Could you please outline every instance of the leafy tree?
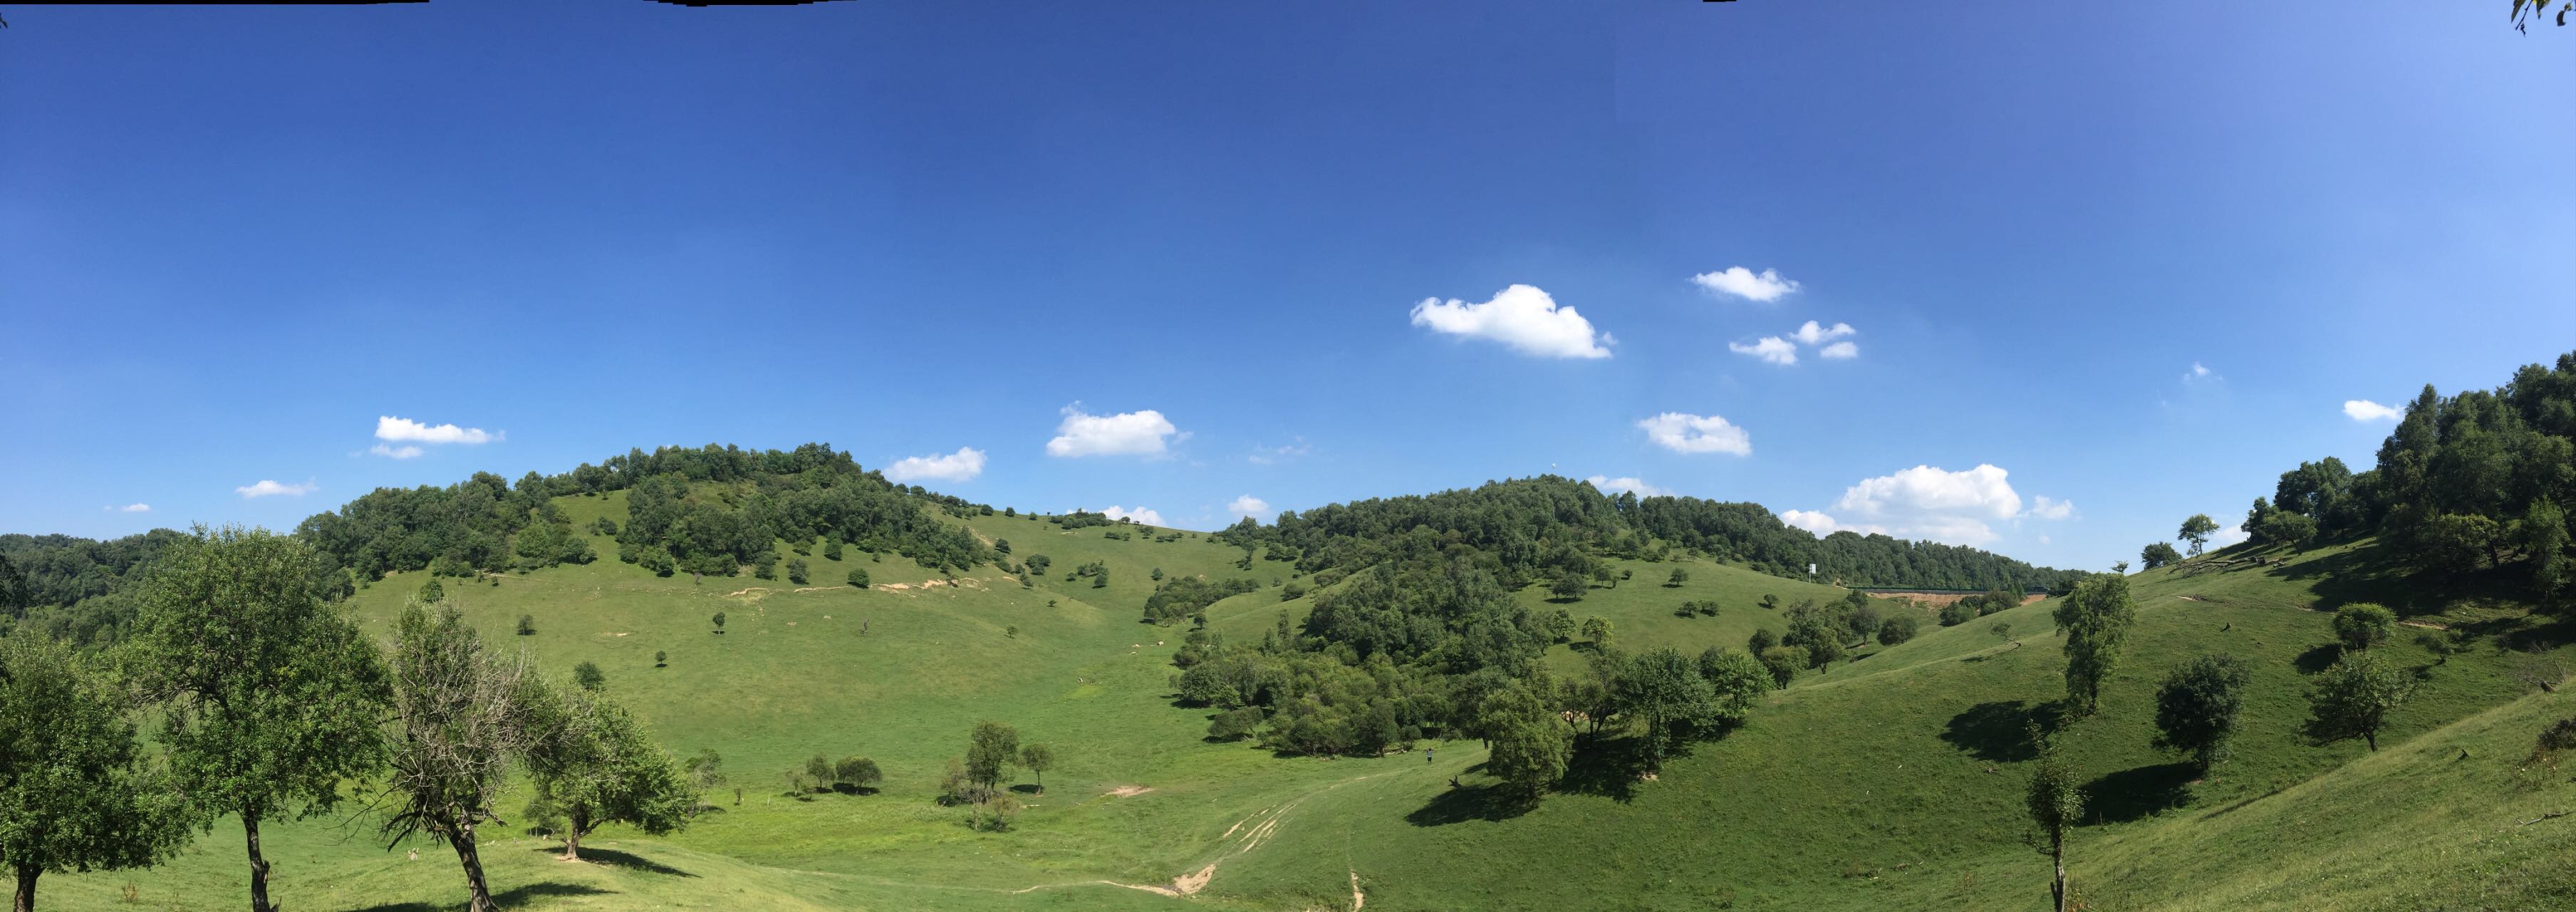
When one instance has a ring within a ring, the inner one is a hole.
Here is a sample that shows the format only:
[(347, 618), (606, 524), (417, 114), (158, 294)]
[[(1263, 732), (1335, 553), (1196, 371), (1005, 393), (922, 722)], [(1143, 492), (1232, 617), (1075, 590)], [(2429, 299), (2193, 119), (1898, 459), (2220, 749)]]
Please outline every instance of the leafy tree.
[(2570, 554), (2571, 532), (2564, 511), (2553, 501), (2542, 498), (2531, 501), (2517, 527), (2519, 549), (2530, 558), (2534, 589), (2546, 600), (2576, 585), (2576, 555)]
[(1780, 644), (1779, 635), (1767, 628), (1759, 628), (1748, 637), (1747, 650), (1750, 654), (1758, 656), (1766, 650)]
[(1938, 615), (1941, 626), (1956, 626), (1979, 617), (1977, 605), (1965, 599), (1958, 599), (1943, 606)]
[(2156, 747), (2186, 753), (2203, 775), (2226, 757), (2250, 675), (2249, 667), (2230, 655), (2198, 655), (2170, 672), (2157, 690)]
[(1672, 648), (1660, 648), (1637, 655), (1620, 677), (1617, 698), (1621, 715), (1644, 722), (1646, 728), (1641, 750), (1650, 767), (1657, 766), (1691, 730), (1710, 723), (1715, 715), (1715, 692), (1700, 674), (1697, 663)]
[(1713, 718), (1719, 722), (1730, 724), (1741, 722), (1748, 716), (1751, 706), (1775, 686), (1769, 670), (1749, 652), (1712, 646), (1700, 654), (1697, 661), (1698, 671), (1714, 692), (1715, 698)]
[(997, 539), (993, 546), (995, 552), (1002, 555), (1008, 555), (1012, 553), (1012, 548), (1010, 542), (1006, 539)]
[(522, 614), (517, 622), (516, 633), (520, 636), (527, 636), (536, 633), (532, 614)]
[(787, 563), (787, 572), (789, 581), (799, 585), (809, 582), (809, 566), (802, 557), (790, 559)]
[(1478, 728), (1491, 744), (1486, 765), (1489, 772), (1534, 800), (1563, 775), (1572, 755), (1573, 727), (1524, 688), (1509, 685), (1488, 693), (1478, 708)]
[(389, 812), (381, 828), (391, 846), (417, 833), (448, 844), (457, 855), (469, 888), (469, 912), (497, 910), (485, 880), (474, 831), (481, 822), (497, 820), (493, 805), (514, 764), (547, 735), (529, 722), (557, 697), (519, 661), (504, 662), (488, 655), (475, 632), (454, 608), (442, 606), (435, 612), (415, 600), (397, 618), (392, 666), (394, 740), (390, 776), (383, 784)]
[(836, 786), (847, 786), (854, 790), (863, 790), (871, 787), (883, 780), (883, 774), (877, 763), (870, 758), (850, 755), (832, 766), (832, 780)]
[(2209, 538), (2221, 528), (2206, 514), (2195, 514), (2182, 523), (2178, 538), (2188, 543), (2190, 556), (2197, 556), (2202, 553)]
[(1607, 618), (1597, 615), (1590, 615), (1585, 618), (1581, 625), (1581, 632), (1584, 638), (1593, 644), (1596, 648), (1608, 648), (1613, 631), (1611, 622)]
[(773, 580), (777, 578), (776, 574), (778, 558), (775, 552), (765, 548), (753, 555), (750, 562), (753, 568), (755, 577), (764, 580)]
[(1092, 588), (1107, 588), (1109, 580), (1109, 573), (1105, 565), (1095, 565), (1093, 576)]
[(1164, 571), (1159, 567), (1155, 567), (1150, 570), (1149, 579), (1155, 582), (1161, 582), (1164, 578)]
[[(2528, 34), (2526, 28), (2529, 21), (2537, 19), (2547, 13), (2547, 8), (2553, 0), (2512, 0), (2512, 13), (2515, 30)], [(2563, 27), (2567, 25), (2571, 13), (2576, 13), (2576, 0), (2557, 0), (2558, 6), (2554, 21), (2557, 26)]]
[(1051, 558), (1044, 554), (1031, 554), (1023, 562), (1029, 574), (1042, 576), (1047, 573), (1048, 569), (1051, 565)]
[(2064, 647), (2068, 662), (2064, 675), (2068, 698), (2078, 715), (2090, 714), (2097, 705), (2100, 689), (2119, 662), (2127, 633), (2135, 618), (2135, 608), (2125, 576), (2110, 574), (2085, 578), (2055, 609), (2052, 616), (2058, 630), (2066, 635)]
[(2043, 844), (2040, 850), (2051, 858), (2053, 863), (2052, 896), (2056, 912), (2069, 910), (2065, 858), (2068, 837), (2082, 816), (2085, 800), (2073, 774), (2061, 756), (2054, 739), (2033, 725), (2030, 734), (2038, 749), (2026, 793), (2026, 808)]
[(667, 653), (658, 649), (654, 655), (656, 667), (665, 667), (667, 663)]
[(2262, 514), (2260, 518), (2248, 523), (2249, 538), (2258, 542), (2290, 544), (2294, 547), (2303, 547), (2317, 537), (2319, 530), (2317, 521), (2306, 515), (2276, 508)]
[(1212, 719), (1207, 737), (1220, 741), (1234, 741), (1253, 734), (1263, 722), (1262, 710), (1252, 706), (1244, 706), (1218, 714)]
[(1579, 600), (1587, 587), (1583, 577), (1569, 572), (1558, 575), (1550, 589), (1552, 595), (1559, 600)]
[(1034, 742), (1022, 746), (1020, 750), (1019, 764), (1036, 775), (1038, 792), (1043, 795), (1043, 773), (1055, 767), (1056, 759), (1051, 747), (1047, 744)]
[(2366, 650), (2389, 639), (2395, 633), (2396, 617), (2391, 610), (2378, 604), (2365, 602), (2346, 605), (2337, 611), (2332, 623), (2334, 633), (2347, 650)]
[(710, 619), (715, 628), (717, 633), (722, 634), (726, 621), (726, 615), (722, 612), (717, 612)]
[(847, 582), (850, 586), (861, 589), (870, 588), (870, 578), (868, 572), (863, 568), (856, 568), (849, 571), (847, 575)]
[(683, 762), (683, 769), (693, 789), (702, 793), (712, 790), (726, 783), (727, 778), (723, 770), (722, 756), (711, 748), (701, 748), (698, 753)]
[[(835, 537), (827, 540), (822, 552), (825, 559), (836, 562), (841, 561), (845, 553), (843, 543), (839, 538)], [(1008, 544), (1005, 540), (997, 542), (996, 549), (998, 553), (1008, 554)]]
[(127, 701), (104, 672), (49, 639), (25, 634), (0, 638), (0, 862), (8, 865), (16, 877), (15, 909), (32, 912), (38, 878), (46, 872), (110, 870), (153, 865), (175, 854), (188, 842), (187, 814), (176, 793), (144, 766), (134, 724), (126, 719)]
[(1911, 613), (1900, 613), (1886, 617), (1877, 632), (1877, 639), (1883, 646), (1894, 646), (1908, 641), (1916, 635), (1919, 628), (1919, 619)]
[(389, 698), (385, 669), (354, 623), (322, 602), (313, 585), (314, 551), (297, 539), (234, 526), (210, 531), (200, 526), (165, 550), (141, 596), (128, 655), (142, 696), (161, 705), (159, 743), (166, 749), (176, 785), (206, 814), (233, 813), (244, 826), (254, 912), (272, 910), (267, 888), (270, 863), (261, 851), (260, 824), (272, 820), (295, 820), (330, 811), (341, 800), (340, 783), (365, 777), (384, 763), (384, 743), (377, 725)]
[(2148, 570), (2180, 562), (2184, 558), (2170, 543), (2160, 541), (2150, 543), (2142, 549), (2140, 557), (2141, 570)]
[(585, 660), (576, 665), (574, 671), (574, 681), (582, 690), (595, 691), (604, 688), (606, 681), (604, 673), (595, 663)]
[(825, 755), (819, 752), (808, 759), (802, 773), (802, 780), (815, 790), (829, 789), (835, 780), (836, 767), (832, 760)]
[(2387, 714), (2405, 701), (2412, 691), (2412, 677), (2370, 651), (2347, 652), (2317, 678), (2310, 694), (2311, 709), (2310, 734), (2321, 741), (2329, 742), (2358, 736), (2364, 738), (2371, 750), (2376, 750), (2376, 735), (2383, 726)]
[(1777, 596), (1772, 594), (1764, 594), (1759, 601), (1759, 606), (1765, 610), (1777, 610), (1779, 606), (1779, 600)]
[(1665, 585), (1669, 588), (1678, 587), (1686, 583), (1690, 577), (1685, 569), (1677, 567), (1672, 569)]
[(1808, 663), (1810, 667), (1829, 670), (1833, 662), (1847, 658), (1848, 651), (1837, 638), (1827, 638), (1809, 643), (1805, 648), (1808, 656)]
[(542, 736), (533, 740), (529, 761), (539, 796), (562, 810), (566, 818), (563, 859), (577, 859), (580, 840), (607, 822), (623, 822), (651, 835), (665, 835), (686, 826), (689, 811), (697, 805), (698, 792), (677, 762), (653, 743), (643, 727), (625, 709), (586, 684), (533, 714)]
[(444, 600), (443, 584), (433, 575), (418, 589), (418, 596), (424, 602), (434, 604)]
[(1569, 611), (1559, 607), (1546, 615), (1545, 624), (1551, 640), (1559, 642), (1570, 642), (1577, 632), (1578, 626)]
[(1018, 740), (1016, 730), (1010, 726), (997, 722), (985, 721), (976, 724), (970, 731), (970, 744), (965, 760), (967, 773), (971, 781), (988, 789), (997, 787), (1002, 776), (1018, 756)]
[(1758, 659), (1769, 672), (1776, 687), (1785, 689), (1792, 682), (1799, 671), (1806, 666), (1809, 656), (1808, 651), (1800, 647), (1774, 646), (1762, 650), (1758, 655)]
[(2486, 564), (2495, 563), (2502, 527), (2492, 518), (2473, 514), (2442, 514), (2422, 524), (2414, 536), (2428, 567), (2456, 574), (2470, 573)]

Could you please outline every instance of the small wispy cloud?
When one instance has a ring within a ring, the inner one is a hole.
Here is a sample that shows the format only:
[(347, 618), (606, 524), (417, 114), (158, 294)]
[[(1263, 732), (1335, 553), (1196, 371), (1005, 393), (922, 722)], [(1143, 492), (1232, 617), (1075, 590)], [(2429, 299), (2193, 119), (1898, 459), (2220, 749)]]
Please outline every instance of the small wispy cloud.
[(102, 508), (107, 511), (133, 513), (150, 512), (152, 508), (147, 504), (138, 502), (120, 506), (109, 506)]
[(310, 481), (298, 484), (281, 483), (273, 480), (263, 479), (251, 485), (240, 486), (235, 489), (238, 494), (246, 499), (273, 496), (301, 496), (318, 489), (318, 485)]
[(954, 453), (902, 458), (883, 470), (882, 475), (890, 481), (902, 483), (925, 479), (959, 482), (967, 481), (979, 476), (986, 463), (986, 453), (970, 447), (962, 447)]
[(2182, 380), (2187, 383), (2220, 379), (2218, 374), (2201, 362), (2195, 361), (2182, 376)]
[(2401, 409), (2367, 400), (2347, 400), (2342, 407), (2344, 413), (2353, 420), (2365, 422), (2376, 421), (2397, 421), (2404, 417)]
[(1769, 269), (1756, 273), (1743, 266), (1735, 266), (1724, 270), (1694, 275), (1689, 281), (1713, 294), (1728, 295), (1758, 302), (1770, 302), (1800, 289), (1800, 283), (1780, 276), (1775, 270)]
[(1311, 451), (1311, 447), (1301, 435), (1293, 438), (1290, 444), (1276, 446), (1256, 445), (1248, 457), (1249, 461), (1257, 465), (1272, 465), (1293, 461), (1306, 455)]
[(1653, 485), (1635, 477), (1611, 478), (1596, 474), (1586, 479), (1592, 486), (1606, 494), (1623, 492), (1632, 493), (1640, 497), (1669, 496), (1675, 492)]
[(487, 432), (479, 428), (467, 428), (452, 424), (430, 425), (414, 420), (390, 416), (380, 416), (375, 435), (378, 439), (391, 442), (406, 441), (435, 444), (457, 444), (476, 445), (500, 441), (506, 436), (502, 433)]
[(2059, 500), (2043, 495), (2038, 495), (2033, 497), (2033, 504), (2028, 513), (2033, 517), (2045, 520), (2065, 520), (2076, 516), (2074, 508), (2070, 501)]
[(1157, 511), (1140, 506), (1132, 510), (1123, 509), (1116, 505), (1112, 505), (1099, 512), (1115, 520), (1124, 519), (1143, 524), (1157, 526), (1165, 526), (1164, 520)]
[(1728, 343), (1729, 350), (1737, 353), (1755, 357), (1767, 363), (1783, 366), (1793, 365), (1798, 361), (1795, 344), (1776, 336), (1766, 336), (1751, 344)]
[(371, 447), (369, 452), (375, 455), (400, 460), (406, 460), (416, 458), (423, 455), (424, 451), (421, 447), (414, 445), (405, 445), (397, 447), (382, 443), (378, 443)]
[(1669, 412), (1636, 421), (1636, 425), (1645, 431), (1652, 442), (1669, 450), (1682, 453), (1704, 453), (1719, 452), (1748, 457), (1751, 451), (1748, 431), (1732, 424), (1721, 416), (1711, 415), (1706, 416)]

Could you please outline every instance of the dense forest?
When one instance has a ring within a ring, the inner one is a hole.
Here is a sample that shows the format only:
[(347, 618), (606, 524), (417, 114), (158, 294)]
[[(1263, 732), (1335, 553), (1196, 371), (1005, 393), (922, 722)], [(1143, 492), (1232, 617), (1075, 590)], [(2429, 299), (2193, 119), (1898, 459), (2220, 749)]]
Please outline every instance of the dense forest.
[(2569, 509), (2576, 506), (2576, 352), (2560, 355), (2553, 368), (2527, 364), (2503, 387), (2442, 398), (2430, 384), (2406, 407), (2402, 419), (2378, 449), (2376, 467), (2355, 474), (2335, 456), (2305, 463), (2280, 475), (2272, 498), (2256, 498), (2242, 525), (2252, 544), (2305, 544), (2374, 533), (2420, 572), (2455, 575), (2519, 565), (2545, 603), (2564, 597), (2576, 581), (2576, 528), (2570, 527)]

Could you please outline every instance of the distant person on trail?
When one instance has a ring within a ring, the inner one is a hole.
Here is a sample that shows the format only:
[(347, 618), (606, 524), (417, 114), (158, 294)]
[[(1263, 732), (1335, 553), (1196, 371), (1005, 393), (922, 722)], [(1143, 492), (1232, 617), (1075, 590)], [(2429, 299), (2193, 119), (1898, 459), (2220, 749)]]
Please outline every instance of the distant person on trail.
[(1433, 760), (1433, 748), (1426, 747), (1425, 753), (1426, 757), (1426, 764), (1430, 764)]

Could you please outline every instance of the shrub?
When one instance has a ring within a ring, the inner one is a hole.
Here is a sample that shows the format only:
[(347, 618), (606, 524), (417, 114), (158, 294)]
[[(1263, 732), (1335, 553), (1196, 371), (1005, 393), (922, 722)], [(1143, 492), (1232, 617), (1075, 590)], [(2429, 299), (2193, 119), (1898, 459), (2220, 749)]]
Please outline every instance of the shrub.
[(866, 789), (881, 781), (883, 777), (878, 765), (871, 759), (866, 757), (852, 756), (841, 759), (833, 768), (833, 780), (836, 785), (844, 785), (856, 789)]
[(1911, 613), (1901, 613), (1886, 617), (1881, 623), (1877, 633), (1878, 641), (1885, 646), (1894, 646), (1908, 641), (1918, 634), (1919, 620)]
[(2342, 607), (2333, 619), (2333, 629), (2338, 639), (2348, 649), (2363, 650), (2386, 641), (2394, 632), (2396, 617), (2387, 607), (2372, 603), (2356, 603)]
[(807, 583), (809, 579), (809, 569), (807, 561), (800, 557), (789, 560), (787, 564), (788, 579), (793, 583), (801, 585)]
[(855, 588), (865, 589), (870, 586), (870, 577), (865, 569), (852, 569), (847, 576), (847, 583)]
[(1776, 687), (1786, 689), (1809, 658), (1807, 650), (1798, 647), (1772, 646), (1762, 650), (1758, 655), (1758, 659), (1769, 672)]
[(533, 616), (529, 614), (523, 614), (519, 617), (516, 627), (516, 635), (525, 636), (532, 635), (535, 631)]
[(1942, 626), (1956, 626), (1980, 616), (1976, 606), (1970, 604), (1968, 600), (1961, 599), (1944, 606), (1939, 613), (1939, 619)]
[(605, 686), (606, 680), (604, 673), (595, 663), (585, 660), (575, 665), (574, 676), (576, 684), (586, 690), (598, 690)]
[(1235, 741), (1254, 734), (1263, 721), (1262, 709), (1247, 706), (1218, 714), (1212, 721), (1208, 730), (1208, 737), (1222, 741)]

